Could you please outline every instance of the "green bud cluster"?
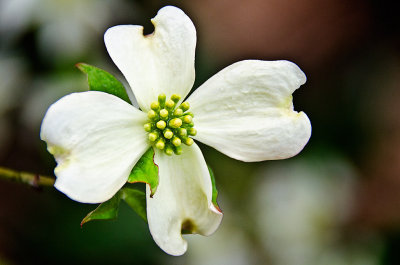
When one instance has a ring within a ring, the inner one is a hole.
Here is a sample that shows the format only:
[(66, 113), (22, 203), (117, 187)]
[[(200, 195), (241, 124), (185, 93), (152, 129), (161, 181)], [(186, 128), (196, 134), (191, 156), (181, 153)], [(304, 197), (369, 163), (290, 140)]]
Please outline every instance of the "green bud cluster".
[(157, 149), (164, 150), (165, 154), (170, 155), (174, 154), (179, 155), (182, 153), (182, 149), (181, 145), (184, 144), (189, 146), (193, 144), (194, 142), (190, 136), (195, 136), (197, 132), (194, 127), (193, 118), (194, 116), (192, 112), (188, 112), (190, 106), (188, 102), (184, 102), (177, 106), (177, 105), (181, 98), (181, 95), (174, 94), (167, 100), (165, 94), (160, 94), (157, 101), (152, 102), (150, 106), (151, 110), (148, 111), (149, 122), (143, 125), (145, 130), (148, 134), (148, 139)]

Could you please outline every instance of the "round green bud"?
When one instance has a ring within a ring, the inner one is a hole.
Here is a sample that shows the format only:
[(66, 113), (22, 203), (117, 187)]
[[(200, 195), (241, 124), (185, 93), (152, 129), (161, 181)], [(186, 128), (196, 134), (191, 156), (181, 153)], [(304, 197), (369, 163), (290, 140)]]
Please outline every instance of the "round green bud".
[(165, 104), (165, 108), (168, 110), (173, 110), (173, 109), (175, 106), (175, 102), (172, 100), (170, 99), (166, 101)]
[(153, 101), (150, 106), (152, 110), (157, 111), (159, 110), (160, 106), (159, 102), (155, 101)]
[(166, 95), (163, 93), (158, 96), (158, 101), (161, 107), (163, 107), (165, 103), (166, 99)]
[(193, 119), (194, 115), (192, 112), (191, 112), (186, 112), (185, 115), (190, 115)]
[(178, 133), (178, 135), (183, 137), (187, 136), (187, 130), (184, 128), (179, 128)]
[(181, 104), (179, 107), (180, 108), (185, 112), (186, 111), (190, 108), (190, 104), (186, 101), (182, 103)]
[(155, 144), (156, 148), (161, 149), (159, 150), (163, 150), (165, 147), (165, 141), (163, 139), (159, 139), (156, 144), (156, 146)]
[(153, 126), (152, 125), (151, 123), (147, 123), (145, 124), (144, 125), (144, 129), (146, 132), (150, 132), (151, 131)]
[(174, 94), (171, 96), (171, 100), (175, 102), (175, 104), (178, 103), (181, 97), (180, 95)]
[(188, 115), (185, 115), (182, 120), (183, 120), (184, 123), (188, 124), (192, 122), (192, 116)]
[(163, 120), (161, 120), (156, 123), (157, 128), (162, 130), (165, 129), (166, 125), (166, 122)]
[(163, 119), (167, 119), (169, 114), (168, 110), (164, 109), (161, 109), (159, 113), (161, 118)]
[(172, 141), (171, 141), (174, 146), (180, 146), (182, 142), (181, 143), (181, 139), (175, 136), (176, 137), (173, 137)]
[(175, 117), (179, 117), (183, 115), (183, 110), (179, 108), (178, 108), (176, 109), (175, 109), (174, 113), (173, 113)]
[(150, 110), (149, 112), (148, 110), (148, 118), (151, 120), (155, 120), (157, 118), (157, 114), (154, 110)]
[(164, 153), (170, 156), (173, 155), (174, 151), (174, 150), (171, 145), (167, 145), (164, 150)]
[(194, 128), (192, 127), (187, 130), (189, 135), (194, 136), (197, 134), (197, 130)]
[(184, 141), (184, 143), (189, 146), (190, 146), (194, 143), (193, 139), (188, 137), (189, 138), (185, 138)]
[(175, 128), (179, 128), (182, 124), (182, 120), (178, 118), (174, 118), (175, 119), (171, 119), (169, 122), (169, 127), (177, 129)]
[(156, 141), (158, 138), (158, 133), (154, 132), (152, 132), (148, 134), (148, 139), (152, 142)]
[(180, 146), (175, 146), (174, 148), (174, 152), (177, 156), (178, 155), (182, 154), (182, 147)]
[(166, 139), (171, 139), (172, 138), (174, 134), (173, 133), (170, 129), (165, 129), (163, 134)]

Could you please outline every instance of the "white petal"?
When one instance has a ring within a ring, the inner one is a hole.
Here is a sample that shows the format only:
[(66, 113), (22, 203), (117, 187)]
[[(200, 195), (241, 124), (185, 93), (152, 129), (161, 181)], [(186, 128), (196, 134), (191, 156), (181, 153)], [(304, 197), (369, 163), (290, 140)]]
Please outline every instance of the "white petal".
[(132, 89), (142, 110), (149, 110), (151, 102), (157, 100), (157, 96), (162, 93), (165, 93), (168, 99), (173, 93), (179, 94), (184, 98), (188, 93), (193, 85), (195, 76), (194, 66), (194, 62), (196, 39), (196, 31), (192, 22), (183, 11), (175, 7), (168, 6), (159, 10), (157, 16), (151, 20), (155, 28), (154, 33), (143, 37), (143, 27), (134, 25), (123, 25), (110, 28), (105, 34), (104, 38), (107, 49), (112, 59), (124, 75)]
[(305, 84), (306, 78), (303, 72), (293, 63), (286, 61), (269, 61), (247, 60), (230, 65), (211, 78), (195, 91), (188, 100), (191, 106), (191, 111), (195, 114), (194, 123), (198, 133), (194, 138), (208, 145), (233, 158), (247, 162), (287, 158), (295, 155), (301, 151), (310, 138), (311, 132), (311, 124), (305, 113), (293, 111), (292, 94), (300, 85)]
[(159, 167), (159, 185), (156, 192), (152, 198), (149, 197), (150, 191), (147, 187), (147, 215), (150, 231), (156, 243), (167, 253), (173, 255), (181, 255), (187, 250), (187, 243), (182, 237), (181, 233), (182, 225), (186, 222), (191, 222), (194, 226), (194, 233), (205, 235), (209, 235), (215, 231), (221, 222), (222, 217), (222, 213), (213, 206), (212, 201), (212, 185), (208, 169), (202, 154), (198, 146), (194, 144), (190, 147), (183, 147), (183, 153), (180, 155), (167, 156), (162, 151), (157, 151), (155, 157), (155, 162)]
[(58, 164), (54, 172), (57, 177), (55, 187), (75, 201), (87, 203), (99, 203), (110, 199), (125, 183), (132, 168), (148, 147), (146, 140), (146, 134), (142, 126), (146, 120), (145, 114), (117, 97), (102, 92), (90, 91), (91, 92), (74, 93), (62, 98), (51, 106), (47, 112), (41, 126), (41, 139), (47, 142), (49, 152), (53, 154)]

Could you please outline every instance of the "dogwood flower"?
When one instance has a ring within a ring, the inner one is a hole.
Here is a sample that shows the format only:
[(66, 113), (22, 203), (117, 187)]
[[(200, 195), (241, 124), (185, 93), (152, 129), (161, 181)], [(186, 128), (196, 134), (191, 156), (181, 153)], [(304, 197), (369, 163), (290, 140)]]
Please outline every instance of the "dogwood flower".
[(154, 162), (159, 166), (159, 184), (153, 198), (147, 186), (147, 216), (150, 232), (156, 243), (166, 252), (172, 255), (181, 255), (187, 250), (187, 243), (182, 237), (182, 230), (204, 235), (212, 234), (221, 223), (222, 213), (212, 202), (212, 185), (208, 168), (200, 149), (192, 139), (200, 141), (233, 158), (248, 162), (291, 157), (301, 151), (309, 139), (311, 132), (310, 122), (305, 113), (294, 112), (291, 93), (306, 81), (304, 73), (293, 63), (286, 61), (268, 61), (250, 60), (238, 62), (222, 70), (196, 90), (187, 100), (183, 101), (193, 86), (195, 75), (194, 65), (196, 38), (196, 31), (192, 21), (177, 7), (168, 6), (161, 9), (152, 21), (156, 30), (151, 35), (143, 36), (143, 27), (134, 25), (115, 26), (107, 30), (104, 37), (107, 50), (114, 62), (126, 78), (138, 102), (140, 110), (117, 97), (106, 93), (93, 91), (74, 93), (62, 98), (50, 107), (43, 119), (40, 138), (47, 142), (49, 152), (53, 154), (58, 164), (55, 170), (56, 179), (55, 187), (72, 199), (85, 203), (100, 203), (109, 199), (125, 184), (132, 169), (141, 156), (152, 146), (155, 151)]

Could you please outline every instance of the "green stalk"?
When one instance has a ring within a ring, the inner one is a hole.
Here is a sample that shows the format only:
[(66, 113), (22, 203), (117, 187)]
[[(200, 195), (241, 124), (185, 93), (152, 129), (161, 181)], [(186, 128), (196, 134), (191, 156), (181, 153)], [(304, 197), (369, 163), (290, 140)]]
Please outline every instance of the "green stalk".
[(31, 173), (20, 171), (16, 171), (8, 168), (0, 167), (0, 179), (5, 179), (11, 181), (30, 185), (31, 186), (36, 187), (53, 186), (55, 181), (55, 178), (47, 176), (43, 176), (38, 174)]

